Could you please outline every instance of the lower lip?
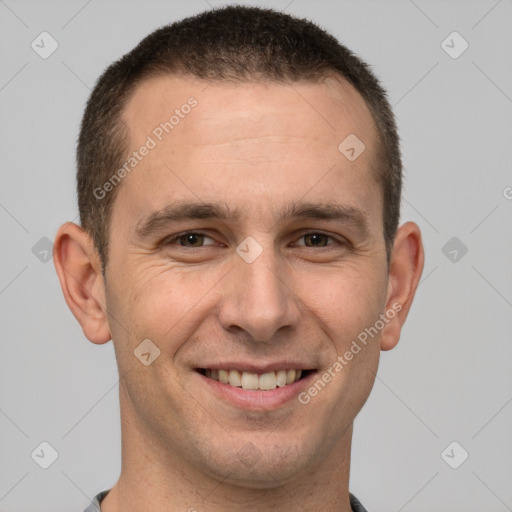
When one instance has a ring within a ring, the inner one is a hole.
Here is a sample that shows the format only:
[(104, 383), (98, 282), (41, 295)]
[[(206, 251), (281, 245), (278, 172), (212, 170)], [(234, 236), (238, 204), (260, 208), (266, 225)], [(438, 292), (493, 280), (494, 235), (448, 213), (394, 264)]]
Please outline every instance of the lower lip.
[(291, 384), (271, 390), (264, 391), (252, 390), (244, 390), (243, 388), (232, 386), (210, 378), (198, 373), (197, 374), (210, 389), (222, 400), (239, 408), (250, 410), (274, 410), (297, 398), (300, 393), (309, 387), (311, 378), (312, 380), (317, 372), (311, 372), (305, 377)]

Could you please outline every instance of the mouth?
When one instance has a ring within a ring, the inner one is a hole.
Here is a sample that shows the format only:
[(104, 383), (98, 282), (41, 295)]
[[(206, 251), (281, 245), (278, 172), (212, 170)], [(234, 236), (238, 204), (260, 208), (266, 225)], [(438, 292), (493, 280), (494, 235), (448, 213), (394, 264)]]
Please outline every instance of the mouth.
[(318, 370), (307, 368), (289, 368), (277, 366), (272, 367), (256, 367), (246, 364), (244, 369), (235, 364), (231, 367), (225, 367), (217, 366), (213, 368), (196, 368), (195, 372), (204, 384), (206, 392), (216, 399), (231, 407), (253, 412), (275, 411), (285, 406), (293, 406), (299, 403), (297, 399), (300, 393), (309, 387), (314, 380)]
[(232, 369), (217, 369), (201, 368), (196, 370), (202, 375), (207, 378), (230, 386), (248, 391), (271, 391), (277, 388), (283, 388), (291, 385), (305, 378), (315, 370), (305, 369), (283, 369), (261, 373)]

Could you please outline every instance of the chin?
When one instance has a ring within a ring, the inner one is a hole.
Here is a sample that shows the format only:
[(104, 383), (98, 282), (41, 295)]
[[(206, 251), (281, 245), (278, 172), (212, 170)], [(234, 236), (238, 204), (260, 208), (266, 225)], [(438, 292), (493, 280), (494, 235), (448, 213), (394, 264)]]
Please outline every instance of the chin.
[[(280, 486), (296, 477), (304, 471), (311, 472), (313, 453), (308, 453), (311, 449), (311, 443), (285, 442), (279, 443), (259, 442), (251, 435), (253, 439), (240, 440), (236, 444), (232, 441), (229, 446), (224, 449), (219, 446), (212, 448), (211, 454), (203, 466), (211, 476), (238, 487), (261, 489), (268, 489)], [(263, 437), (268, 436), (266, 432)]]

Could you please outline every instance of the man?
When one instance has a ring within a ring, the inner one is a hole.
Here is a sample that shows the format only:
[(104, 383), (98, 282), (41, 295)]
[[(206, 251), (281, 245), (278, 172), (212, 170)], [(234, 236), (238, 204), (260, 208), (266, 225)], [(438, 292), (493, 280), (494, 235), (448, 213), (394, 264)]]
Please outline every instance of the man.
[(122, 435), (122, 471), (116, 486), (99, 494), (88, 509), (106, 512), (165, 511), (361, 511), (365, 508), (348, 492), (352, 423), (371, 392), (381, 351), (396, 346), (422, 271), (423, 252), (419, 228), (411, 222), (398, 227), (401, 181), (401, 162), (395, 123), (384, 92), (366, 65), (317, 26), (274, 11), (243, 7), (229, 7), (192, 17), (152, 33), (101, 76), (87, 104), (78, 144), (78, 190), (81, 226), (65, 223), (56, 236), (54, 259), (66, 301), (91, 342), (101, 344), (113, 340), (119, 370)]

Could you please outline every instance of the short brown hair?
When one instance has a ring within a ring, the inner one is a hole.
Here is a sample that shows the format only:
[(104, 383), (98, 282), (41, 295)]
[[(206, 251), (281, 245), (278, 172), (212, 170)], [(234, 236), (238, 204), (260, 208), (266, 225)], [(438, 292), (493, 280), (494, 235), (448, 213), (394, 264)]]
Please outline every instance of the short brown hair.
[(376, 124), (380, 145), (375, 160), (379, 162), (377, 172), (383, 190), (384, 208), (383, 214), (384, 236), (389, 257), (399, 220), (402, 173), (399, 139), (393, 114), (384, 90), (368, 66), (332, 36), (311, 22), (269, 9), (237, 6), (229, 6), (190, 17), (158, 29), (146, 37), (132, 50), (107, 68), (97, 82), (88, 100), (82, 121), (77, 149), (77, 190), (81, 225), (92, 237), (101, 259), (104, 273), (108, 260), (108, 247), (111, 213), (117, 191), (116, 187), (100, 200), (93, 194), (94, 190), (102, 186), (125, 161), (128, 150), (129, 133), (121, 119), (122, 111), (134, 89), (144, 80), (152, 76), (170, 73), (193, 76), (207, 81), (278, 81), (319, 80), (333, 74), (342, 76), (362, 95)]

